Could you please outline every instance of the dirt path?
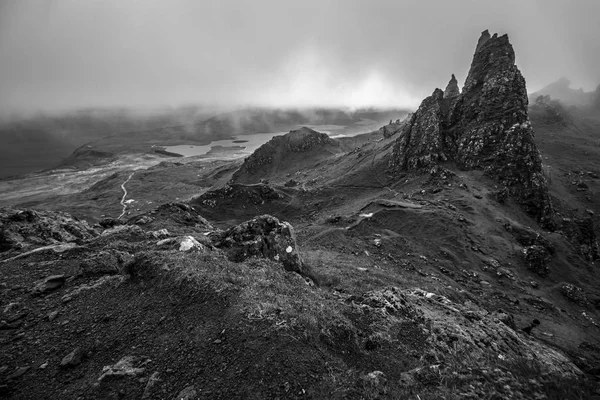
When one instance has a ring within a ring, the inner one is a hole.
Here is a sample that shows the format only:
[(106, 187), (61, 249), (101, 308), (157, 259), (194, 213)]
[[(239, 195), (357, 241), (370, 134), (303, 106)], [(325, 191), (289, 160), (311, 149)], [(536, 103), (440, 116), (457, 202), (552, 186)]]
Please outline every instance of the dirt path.
[(121, 185), (121, 187), (124, 193), (120, 203), (124, 209), (117, 219), (120, 219), (125, 215), (126, 211), (127, 205), (125, 202), (126, 197), (128, 192), (127, 191), (125, 187), (126, 183), (131, 179), (135, 172), (134, 170), (129, 176)]

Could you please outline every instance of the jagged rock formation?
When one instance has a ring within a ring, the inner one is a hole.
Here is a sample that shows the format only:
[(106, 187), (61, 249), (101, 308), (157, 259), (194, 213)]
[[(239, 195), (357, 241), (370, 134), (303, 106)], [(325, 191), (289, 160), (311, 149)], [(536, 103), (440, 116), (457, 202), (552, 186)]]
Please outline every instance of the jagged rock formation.
[(449, 82), (444, 92), (444, 98), (449, 99), (457, 96), (460, 95), (460, 92), (457, 81), (454, 74), (452, 74)]
[(534, 133), (527, 114), (528, 101), (525, 81), (515, 63), (515, 54), (507, 35), (490, 37), (489, 32), (484, 31), (478, 42), (472, 63), (461, 94), (447, 99), (441, 89), (436, 89), (433, 94), (424, 100), (396, 141), (389, 164), (391, 171), (428, 168), (440, 162), (454, 161), (461, 170), (482, 169), (508, 189), (509, 194), (518, 201), (529, 214), (537, 218), (544, 227), (553, 228), (553, 209), (548, 192), (547, 183), (542, 171), (541, 157), (534, 141)]
[(306, 127), (300, 129), (291, 131), (287, 134), (280, 136), (276, 136), (260, 147), (251, 155), (245, 159), (243, 165), (232, 175), (232, 180), (237, 183), (257, 183), (260, 179), (265, 178), (272, 172), (276, 170), (280, 170), (295, 166), (302, 162), (316, 160), (322, 156), (327, 156), (336, 151), (339, 144), (335, 139), (331, 139), (327, 134), (318, 132)]
[(99, 235), (86, 221), (82, 221), (66, 213), (46, 211), (23, 210), (3, 207), (0, 211), (0, 252), (8, 252), (12, 250), (27, 250), (37, 247), (69, 243), (81, 244), (83, 242)]
[(216, 247), (224, 250), (231, 261), (240, 262), (250, 257), (255, 256), (273, 259), (282, 263), (285, 269), (303, 274), (306, 273), (299, 254), (293, 227), (288, 222), (281, 222), (275, 217), (268, 215), (262, 215), (231, 228), (223, 232), (213, 232), (210, 237)]
[(402, 121), (398, 120), (394, 121), (390, 121), (390, 123), (380, 128), (379, 131), (383, 134), (384, 138), (388, 138), (403, 130), (407, 126), (411, 119), (413, 114), (409, 113)]

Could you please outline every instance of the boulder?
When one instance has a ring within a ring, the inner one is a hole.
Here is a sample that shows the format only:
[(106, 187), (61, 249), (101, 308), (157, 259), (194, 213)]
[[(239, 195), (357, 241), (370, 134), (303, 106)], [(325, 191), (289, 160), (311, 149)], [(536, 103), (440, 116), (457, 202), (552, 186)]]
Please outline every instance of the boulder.
[(280, 222), (277, 218), (270, 215), (262, 215), (222, 232), (214, 232), (210, 237), (215, 247), (225, 250), (228, 258), (235, 262), (240, 262), (252, 256), (267, 258), (281, 262), (286, 270), (297, 272), (301, 274), (306, 274), (299, 252), (293, 227), (288, 222)]
[(81, 363), (84, 353), (81, 349), (80, 347), (76, 348), (70, 353), (63, 358), (60, 365), (63, 368), (73, 367), (78, 365)]
[(544, 277), (548, 275), (549, 269), (547, 264), (550, 258), (550, 254), (546, 248), (540, 245), (533, 245), (524, 248), (523, 251), (524, 257), (528, 268), (539, 275)]
[(46, 294), (55, 290), (61, 287), (65, 283), (66, 279), (64, 275), (54, 275), (46, 278), (42, 281), (35, 285), (35, 286), (32, 290), (32, 295), (39, 295)]
[(100, 382), (107, 379), (119, 378), (128, 377), (126, 376), (132, 377), (141, 374), (145, 371), (145, 368), (138, 366), (137, 367), (134, 365), (141, 364), (140, 359), (133, 356), (126, 356), (113, 365), (103, 366), (102, 373), (98, 380)]

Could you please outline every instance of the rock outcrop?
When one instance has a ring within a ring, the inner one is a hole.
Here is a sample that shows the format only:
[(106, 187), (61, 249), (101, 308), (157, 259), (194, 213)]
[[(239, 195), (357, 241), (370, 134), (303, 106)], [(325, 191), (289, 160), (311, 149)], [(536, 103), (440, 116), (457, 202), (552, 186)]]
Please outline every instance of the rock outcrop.
[(452, 161), (463, 170), (482, 169), (507, 189), (511, 197), (517, 200), (529, 214), (536, 218), (545, 228), (553, 228), (553, 209), (548, 192), (547, 183), (542, 171), (541, 157), (534, 141), (534, 132), (528, 117), (528, 102), (525, 81), (515, 63), (515, 54), (507, 35), (490, 37), (488, 32), (484, 31), (478, 43), (468, 75), (461, 94), (447, 98), (440, 88), (424, 100), (396, 141), (389, 164), (390, 171), (411, 170), (431, 167), (439, 162)]
[(187, 204), (176, 202), (162, 204), (151, 211), (134, 217), (127, 221), (128, 224), (133, 224), (141, 226), (146, 230), (159, 230), (167, 226), (173, 232), (177, 234), (182, 234), (189, 232), (189, 228), (196, 228), (197, 230), (204, 231), (212, 229), (211, 224), (193, 207)]
[(28, 250), (38, 247), (68, 243), (75, 243), (80, 244), (99, 235), (86, 221), (80, 220), (66, 213), (46, 211), (23, 210), (3, 207), (0, 211), (0, 252), (19, 251)]
[(380, 128), (379, 131), (383, 134), (384, 138), (388, 138), (393, 136), (398, 133), (403, 131), (408, 125), (412, 117), (412, 113), (410, 113), (402, 120), (390, 121), (390, 123)]
[(283, 171), (290, 167), (294, 173), (302, 164), (315, 162), (324, 157), (330, 156), (334, 152), (339, 151), (339, 142), (325, 134), (306, 127), (303, 127), (281, 136), (276, 136), (260, 147), (251, 155), (245, 159), (243, 165), (232, 175), (232, 181), (238, 183), (257, 183), (264, 178), (268, 178), (270, 174)]
[(223, 249), (231, 261), (240, 262), (252, 256), (262, 257), (280, 261), (287, 270), (297, 272), (305, 275), (306, 273), (297, 247), (295, 234), (292, 226), (286, 222), (281, 222), (275, 217), (268, 215), (261, 215), (224, 231), (212, 233), (210, 237), (215, 247)]
[(452, 74), (449, 82), (444, 92), (444, 98), (449, 99), (457, 96), (460, 95), (460, 92), (457, 81), (454, 74)]

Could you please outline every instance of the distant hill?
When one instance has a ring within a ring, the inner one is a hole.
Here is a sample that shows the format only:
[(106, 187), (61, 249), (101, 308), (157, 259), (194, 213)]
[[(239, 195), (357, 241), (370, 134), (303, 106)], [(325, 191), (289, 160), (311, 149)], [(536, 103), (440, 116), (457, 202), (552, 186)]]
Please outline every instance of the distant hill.
[(548, 85), (536, 92), (529, 94), (529, 100), (532, 104), (540, 96), (549, 96), (553, 99), (558, 100), (565, 106), (582, 106), (586, 107), (591, 105), (596, 97), (599, 91), (593, 92), (585, 92), (582, 88), (574, 89), (570, 87), (570, 82), (567, 78), (563, 77), (558, 80)]
[(285, 109), (249, 108), (220, 113), (196, 108), (166, 109), (145, 113), (132, 110), (86, 110), (53, 116), (40, 115), (16, 120), (0, 122), (0, 137), (4, 141), (0, 153), (0, 179), (55, 167), (69, 156), (68, 165), (94, 165), (98, 160), (90, 159), (90, 154), (86, 153), (84, 162), (78, 162), (79, 152), (69, 157), (75, 150), (87, 144), (108, 156), (116, 153), (139, 152), (150, 143), (209, 143), (213, 140), (225, 139), (235, 135), (289, 131), (303, 125), (327, 125), (349, 134), (367, 132), (376, 129), (386, 121), (404, 117), (408, 111), (399, 109), (385, 110), (368, 109), (354, 110), (320, 108), (295, 110)]
[(238, 183), (256, 183), (264, 178), (268, 178), (275, 172), (293, 175), (299, 168), (304, 168), (332, 155), (340, 152), (339, 141), (330, 138), (327, 134), (318, 132), (306, 127), (291, 131), (283, 136), (276, 136), (256, 150), (253, 154), (245, 159), (243, 164), (233, 176), (233, 180)]

